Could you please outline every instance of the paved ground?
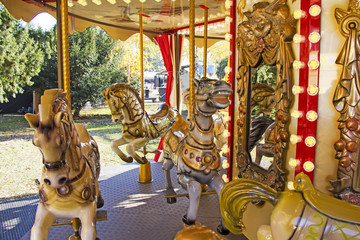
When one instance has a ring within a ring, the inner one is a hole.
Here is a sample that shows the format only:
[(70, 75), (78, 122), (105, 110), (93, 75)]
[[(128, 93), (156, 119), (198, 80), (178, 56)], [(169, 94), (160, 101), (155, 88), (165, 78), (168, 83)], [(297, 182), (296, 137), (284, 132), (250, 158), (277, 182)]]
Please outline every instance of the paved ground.
[[(151, 163), (153, 181), (151, 183), (143, 184), (138, 183), (138, 164), (125, 164), (103, 168), (101, 173), (100, 186), (105, 202), (103, 209), (107, 210), (108, 217), (107, 221), (98, 222), (96, 227), (98, 236), (101, 240), (112, 240), (116, 239), (127, 240), (169, 240), (173, 239), (177, 232), (183, 228), (182, 217), (186, 212), (188, 205), (188, 200), (186, 197), (178, 198), (177, 204), (167, 204), (163, 196), (164, 184), (164, 178), (160, 163)], [(0, 218), (1, 222), (0, 239), (5, 240), (15, 240), (19, 239), (26, 240), (30, 239), (30, 230), (35, 217), (36, 207), (38, 203), (38, 197), (33, 197), (24, 199), (0, 203)], [(215, 230), (220, 218), (218, 199), (216, 195), (202, 195), (198, 217), (199, 222)], [(63, 240), (68, 238), (73, 232), (71, 226), (53, 226), (50, 230), (49, 235), (49, 239), (54, 240)], [(177, 188), (177, 193), (184, 193), (177, 183), (176, 178), (176, 171), (172, 170), (173, 182)], [(235, 239), (241, 240), (246, 238), (242, 236), (238, 236), (231, 234), (225, 237), (230, 240)]]

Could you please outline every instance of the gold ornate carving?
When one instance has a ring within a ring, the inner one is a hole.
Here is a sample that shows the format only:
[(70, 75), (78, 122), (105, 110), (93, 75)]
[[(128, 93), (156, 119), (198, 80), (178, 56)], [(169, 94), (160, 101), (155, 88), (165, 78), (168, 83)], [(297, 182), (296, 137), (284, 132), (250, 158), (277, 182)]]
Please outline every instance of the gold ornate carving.
[(337, 8), (335, 11), (335, 17), (339, 25), (339, 30), (346, 39), (344, 45), (339, 54), (336, 63), (343, 66), (341, 74), (337, 85), (335, 91), (333, 99), (333, 103), (336, 109), (340, 114), (339, 121), (340, 138), (334, 145), (336, 152), (335, 158), (339, 160), (338, 172), (337, 175), (338, 179), (330, 181), (333, 188), (329, 190), (337, 197), (353, 204), (360, 205), (360, 172), (359, 161), (360, 153), (358, 148), (360, 141), (360, 103), (360, 78), (359, 61), (360, 45), (359, 41), (360, 21), (360, 2), (355, 0), (350, 0), (348, 11)]
[[(270, 186), (278, 190), (283, 189), (284, 175), (284, 166), (283, 162), (285, 150), (288, 142), (288, 132), (289, 108), (292, 102), (292, 68), (291, 64), (294, 60), (292, 48), (291, 44), (292, 38), (295, 33), (295, 25), (296, 21), (291, 14), (285, 0), (276, 0), (271, 3), (265, 2), (260, 2), (253, 5), (253, 11), (244, 13), (248, 20), (241, 22), (238, 27), (237, 49), (239, 53), (237, 79), (237, 91), (239, 98), (238, 108), (239, 114), (237, 121), (237, 132), (238, 136), (237, 155), (237, 163), (240, 171), (239, 177), (249, 178), (265, 182)], [(250, 110), (249, 105), (251, 89), (250, 74), (250, 68), (258, 65), (262, 60), (268, 65), (276, 65), (277, 71), (275, 94), (275, 106), (276, 110), (275, 129), (275, 136), (276, 142), (274, 148), (274, 158), (273, 163), (267, 171), (251, 163), (249, 152)]]
[[(260, 182), (249, 179), (236, 179), (226, 185), (223, 189), (220, 196), (220, 206), (225, 225), (232, 233), (239, 234), (243, 233), (245, 229), (243, 218), (244, 212), (248, 203), (254, 201), (265, 201), (270, 203), (275, 206), (271, 216), (271, 225), (267, 229), (267, 233), (257, 239), (294, 239), (298, 240), (309, 239), (358, 239), (360, 231), (359, 227), (360, 219), (360, 207), (349, 204), (334, 198), (323, 193), (314, 188), (308, 176), (303, 173), (301, 173), (296, 176), (294, 183), (295, 191), (289, 191), (279, 192)], [(263, 225), (258, 231), (258, 235), (264, 229)]]

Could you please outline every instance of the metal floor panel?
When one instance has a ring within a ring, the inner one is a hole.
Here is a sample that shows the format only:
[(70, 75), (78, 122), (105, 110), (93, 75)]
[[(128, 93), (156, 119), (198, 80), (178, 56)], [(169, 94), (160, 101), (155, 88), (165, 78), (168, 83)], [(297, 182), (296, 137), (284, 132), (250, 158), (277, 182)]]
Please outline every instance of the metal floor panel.
[[(138, 175), (139, 173), (138, 164), (127, 164), (105, 167), (102, 170), (100, 180), (100, 189), (106, 205), (101, 209), (107, 210), (108, 220), (104, 221), (98, 222), (96, 227), (98, 236), (101, 240), (111, 240), (115, 239), (128, 240), (170, 240), (174, 238), (177, 232), (183, 228), (182, 217), (186, 212), (188, 207), (188, 199), (185, 197), (178, 198), (176, 204), (168, 204), (163, 195), (165, 184), (161, 163), (152, 162), (151, 165), (153, 182), (144, 184), (138, 183)], [(0, 203), (0, 215), (1, 225), (0, 239), (7, 240), (12, 240), (19, 239), (26, 240), (30, 239), (30, 230), (34, 220), (38, 198), (34, 197), (10, 202)], [(200, 208), (198, 214), (198, 221), (202, 224), (208, 226), (215, 231), (220, 219), (220, 215), (217, 195), (202, 195), (200, 202)], [(53, 226), (49, 232), (49, 240), (62, 240), (66, 239), (74, 233), (70, 226)], [(175, 167), (172, 171), (172, 180), (177, 193), (186, 193), (180, 187), (176, 179)], [(246, 239), (246, 237), (230, 234), (224, 238), (231, 240), (234, 239)]]

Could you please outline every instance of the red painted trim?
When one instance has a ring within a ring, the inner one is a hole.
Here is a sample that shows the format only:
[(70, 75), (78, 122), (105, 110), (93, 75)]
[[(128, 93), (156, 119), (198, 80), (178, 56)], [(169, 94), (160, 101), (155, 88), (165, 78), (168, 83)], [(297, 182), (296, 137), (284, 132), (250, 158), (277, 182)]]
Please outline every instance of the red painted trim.
[[(164, 32), (168, 34), (176, 32), (182, 30), (187, 29), (190, 27), (188, 26), (184, 27), (179, 28), (166, 31)], [(223, 19), (211, 20), (213, 21), (208, 21), (208, 24), (211, 24), (220, 22), (224, 22), (225, 20), (225, 18), (221, 18)], [(195, 24), (195, 27), (199, 26), (203, 26), (205, 24), (203, 23), (198, 23), (200, 24)]]
[(145, 14), (140, 14), (145, 17), (150, 18), (150, 16)]
[(204, 5), (200, 5), (198, 6), (204, 9), (210, 9), (206, 6)]
[(300, 34), (305, 37), (305, 41), (300, 44), (300, 61), (305, 62), (305, 67), (299, 70), (299, 86), (304, 87), (304, 92), (299, 94), (298, 109), (299, 111), (303, 112), (303, 117), (298, 119), (297, 135), (301, 136), (302, 140), (297, 143), (296, 156), (300, 163), (295, 170), (295, 175), (301, 172), (303, 172), (309, 176), (313, 182), (314, 171), (308, 172), (304, 171), (303, 164), (307, 161), (312, 161), (315, 165), (315, 151), (316, 145), (313, 147), (307, 147), (305, 144), (305, 138), (312, 135), (316, 140), (317, 121), (310, 122), (306, 118), (306, 113), (311, 110), (317, 112), (318, 108), (318, 95), (311, 96), (306, 92), (309, 85), (316, 85), (318, 88), (319, 78), (319, 68), (315, 70), (309, 69), (308, 62), (310, 58), (310, 54), (317, 57), (317, 60), (320, 61), (320, 41), (317, 43), (311, 43), (308, 38), (309, 34), (312, 32), (318, 32), (320, 35), (321, 14), (314, 17), (309, 14), (310, 6), (317, 5), (321, 6), (321, 0), (311, 0), (309, 1), (301, 1), (301, 8), (306, 14), (306, 16), (300, 19)]
[(228, 131), (230, 132), (230, 136), (228, 140), (228, 145), (230, 150), (228, 154), (228, 159), (229, 167), (227, 170), (227, 176), (230, 182), (233, 178), (233, 168), (234, 164), (232, 163), (237, 160), (232, 158), (234, 158), (233, 145), (234, 147), (234, 123), (233, 118), (234, 120), (235, 106), (235, 81), (236, 63), (235, 59), (236, 55), (236, 46), (235, 42), (236, 36), (236, 0), (233, 0), (232, 6), (230, 10), (230, 16), (233, 20), (230, 24), (230, 33), (232, 37), (230, 40), (230, 49), (231, 53), (230, 58), (230, 63), (231, 71), (228, 76), (228, 81), (232, 86), (233, 93), (230, 97), (231, 101), (229, 108), (229, 112), (230, 120), (228, 126)]

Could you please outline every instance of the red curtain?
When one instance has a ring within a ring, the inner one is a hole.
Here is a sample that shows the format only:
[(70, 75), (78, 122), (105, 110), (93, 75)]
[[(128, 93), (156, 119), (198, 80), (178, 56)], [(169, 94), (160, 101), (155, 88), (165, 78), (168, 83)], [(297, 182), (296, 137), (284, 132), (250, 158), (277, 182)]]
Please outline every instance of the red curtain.
[[(174, 46), (175, 44), (176, 36), (174, 35), (162, 34), (164, 35), (159, 35), (155, 37), (155, 39), (159, 46), (163, 59), (165, 67), (168, 73), (167, 80), (166, 89), (165, 102), (171, 107), (177, 107), (175, 106), (171, 106), (170, 99), (171, 93), (172, 93), (174, 77), (174, 71), (173, 67), (175, 62), (175, 50)], [(179, 63), (180, 61), (181, 55), (182, 39), (183, 41), (182, 36), (179, 36)], [(163, 142), (163, 138), (161, 138), (158, 148), (158, 150), (162, 150)], [(159, 153), (154, 156), (154, 161), (158, 161), (159, 157), (160, 157), (160, 153)], [(180, 68), (180, 63), (179, 66)], [(176, 86), (179, 87), (181, 86)]]

